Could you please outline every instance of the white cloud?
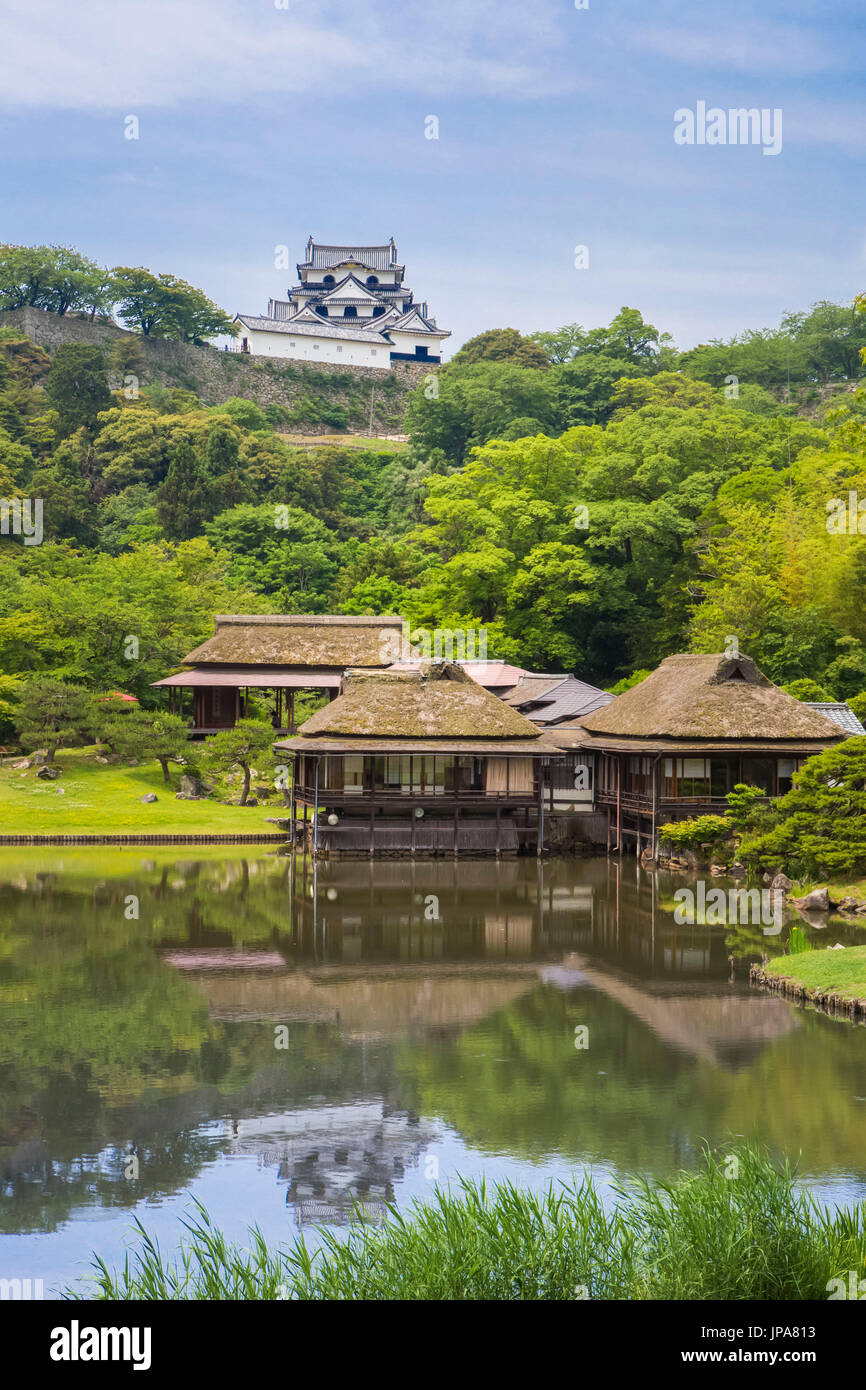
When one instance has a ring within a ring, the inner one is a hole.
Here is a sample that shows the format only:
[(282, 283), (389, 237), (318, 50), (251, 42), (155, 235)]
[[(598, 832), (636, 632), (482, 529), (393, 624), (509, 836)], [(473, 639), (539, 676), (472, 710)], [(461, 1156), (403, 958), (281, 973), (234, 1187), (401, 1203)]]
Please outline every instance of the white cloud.
[(852, 150), (866, 149), (866, 108), (862, 105), (823, 102), (819, 104), (796, 104), (785, 110), (785, 136), (788, 141), (806, 145), (819, 144), (829, 144)]
[(669, 60), (691, 66), (699, 66), (702, 72), (724, 70), (734, 72), (754, 73), (764, 76), (810, 74), (838, 66), (840, 61), (825, 44), (816, 31), (763, 21), (742, 21), (720, 9), (715, 23), (693, 27), (648, 25), (626, 27), (623, 32), (633, 45)]
[(545, 0), (527, 6), (520, 0), (403, 0), (396, 6), (384, 0), (348, 4), (345, 0), (290, 0), (287, 11), (263, 0), (90, 0), (75, 6), (64, 0), (4, 0), (2, 107), (136, 110), (195, 102), (251, 102), (289, 92), (342, 96), (372, 86), (384, 102), (393, 91), (448, 95), (457, 92), (525, 97), (547, 96), (583, 85), (561, 60), (563, 11)]

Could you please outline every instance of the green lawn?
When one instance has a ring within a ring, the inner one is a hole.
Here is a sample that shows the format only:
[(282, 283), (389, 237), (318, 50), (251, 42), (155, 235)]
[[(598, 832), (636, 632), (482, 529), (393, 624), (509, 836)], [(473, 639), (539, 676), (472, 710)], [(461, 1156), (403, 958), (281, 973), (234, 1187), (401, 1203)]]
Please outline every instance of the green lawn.
[(296, 432), (278, 432), (279, 436), (295, 447), (318, 448), (337, 445), (348, 448), (373, 451), (379, 453), (402, 453), (408, 451), (408, 443), (403, 441), (374, 436), (336, 433), (330, 434), (308, 435)]
[[(166, 784), (156, 761), (135, 766), (97, 763), (95, 748), (59, 751), (55, 761), (62, 774), (55, 782), (38, 780), (35, 768), (16, 772), (8, 761), (0, 767), (0, 835), (87, 834), (222, 834), (276, 832), (278, 827), (266, 823), (266, 817), (288, 814), (279, 795), (256, 807), (223, 806), (217, 800), (181, 801), (174, 799), (182, 769), (173, 767), (171, 785)], [(142, 804), (142, 797), (152, 791), (160, 798), (156, 803)]]
[(791, 956), (777, 957), (765, 967), (768, 973), (795, 980), (808, 988), (837, 993), (843, 999), (866, 998), (866, 945), (837, 950), (824, 948), (807, 951)]

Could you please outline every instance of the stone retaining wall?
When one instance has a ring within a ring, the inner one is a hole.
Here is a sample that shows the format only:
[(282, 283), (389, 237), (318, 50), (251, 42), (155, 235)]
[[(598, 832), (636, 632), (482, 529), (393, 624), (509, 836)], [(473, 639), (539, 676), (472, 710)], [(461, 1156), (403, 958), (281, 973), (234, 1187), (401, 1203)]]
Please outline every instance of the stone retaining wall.
[[(431, 363), (397, 362), (388, 370), (323, 363), (314, 366), (292, 360), (221, 351), (213, 347), (149, 338), (130, 332), (114, 324), (72, 315), (61, 316), (30, 306), (0, 313), (0, 325), (12, 325), (51, 354), (62, 345), (81, 344), (100, 347), (108, 353), (115, 343), (135, 339), (145, 354), (146, 367), (143, 383), (190, 389), (207, 405), (218, 405), (233, 396), (249, 399), (261, 407), (275, 404), (291, 409), (306, 399), (348, 410), (350, 429), (369, 426), (370, 392), (374, 393), (374, 427), (401, 432), (409, 393), (436, 368)], [(307, 433), (333, 433), (333, 423), (305, 420), (292, 427)]]

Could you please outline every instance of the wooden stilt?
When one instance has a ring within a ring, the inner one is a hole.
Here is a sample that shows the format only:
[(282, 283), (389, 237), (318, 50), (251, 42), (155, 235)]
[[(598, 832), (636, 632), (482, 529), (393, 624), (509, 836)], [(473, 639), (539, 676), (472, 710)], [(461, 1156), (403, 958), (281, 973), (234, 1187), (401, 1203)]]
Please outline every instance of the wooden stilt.
[(314, 843), (313, 848), (314, 856), (318, 856), (319, 808), (319, 775), (320, 759), (316, 756), (315, 763), (315, 794), (314, 827), (313, 833)]

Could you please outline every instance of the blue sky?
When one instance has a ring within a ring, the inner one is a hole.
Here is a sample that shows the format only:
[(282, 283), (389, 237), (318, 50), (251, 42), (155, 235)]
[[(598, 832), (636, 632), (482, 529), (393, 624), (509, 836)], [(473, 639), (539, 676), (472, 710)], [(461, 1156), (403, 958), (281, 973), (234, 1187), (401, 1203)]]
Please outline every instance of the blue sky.
[[(512, 325), (526, 332), (574, 321), (595, 327), (629, 303), (684, 346), (766, 324), (822, 298), (846, 300), (866, 288), (866, 216), (863, 197), (866, 119), (859, 6), (851, 0), (737, 0), (711, 7), (671, 0), (591, 0), (583, 11), (567, 0), (308, 0), (177, 0), (0, 0), (0, 240), (73, 244), (107, 264), (142, 264), (191, 279), (229, 311), (262, 312), (270, 295), (285, 293), (288, 275), (274, 268), (274, 247), (288, 244), (294, 265), (310, 232), (321, 241), (379, 242), (395, 235), (411, 288), (454, 335), (447, 348), (488, 327)], [(782, 108), (784, 148), (775, 158), (752, 146), (677, 146), (673, 112), (701, 100), (712, 106)], [(139, 116), (140, 140), (124, 139), (124, 117)], [(574, 246), (589, 246), (589, 270), (574, 269)], [(439, 118), (439, 140), (425, 139), (425, 117)]]

